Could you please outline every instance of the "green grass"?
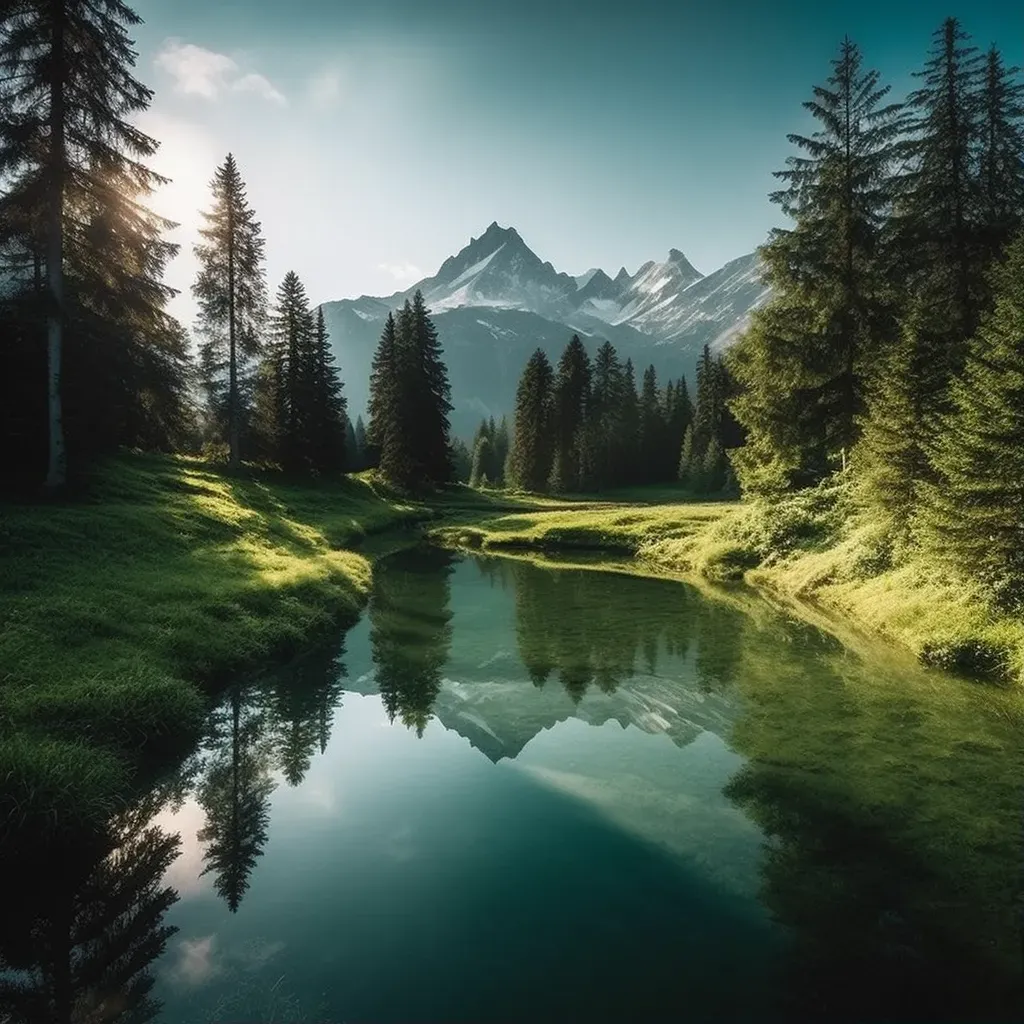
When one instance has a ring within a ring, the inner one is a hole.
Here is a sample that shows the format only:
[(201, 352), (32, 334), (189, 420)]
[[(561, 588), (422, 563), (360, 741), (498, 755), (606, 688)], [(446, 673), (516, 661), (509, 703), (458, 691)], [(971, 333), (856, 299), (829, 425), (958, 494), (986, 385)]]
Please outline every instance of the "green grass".
[(601, 551), (632, 555), (656, 540), (687, 537), (702, 532), (728, 512), (732, 505), (728, 503), (683, 503), (667, 505), (645, 505), (581, 500), (555, 509), (524, 510), (510, 514), (476, 517), (470, 522), (447, 524), (431, 530), (432, 538), (444, 543), (487, 549), (549, 549), (568, 548)]
[(133, 771), (144, 760), (193, 737), (206, 707), (205, 688), (248, 666), (290, 653), (343, 617), (356, 615), (370, 584), (370, 562), (351, 548), (370, 533), (429, 515), (429, 510), (385, 491), (368, 476), (302, 487), (265, 474), (225, 475), (187, 457), (119, 457), (100, 470), (85, 501), (64, 504), (0, 506), (0, 802), (0, 819), (92, 817), (123, 797)]
[(922, 663), (977, 677), (1024, 683), (1024, 622), (997, 612), (968, 580), (957, 579), (918, 555), (894, 565), (877, 526), (859, 521), (845, 485), (834, 482), (772, 502), (679, 502), (679, 488), (638, 488), (609, 494), (599, 501), (584, 497), (552, 507), (488, 514), (486, 508), (433, 529), (430, 534), (441, 543), (483, 549), (533, 551), (603, 551), (616, 558), (630, 557), (639, 571), (676, 574), (720, 584), (744, 581), (794, 607), (805, 616), (850, 636), (851, 629), (882, 637), (912, 651)]

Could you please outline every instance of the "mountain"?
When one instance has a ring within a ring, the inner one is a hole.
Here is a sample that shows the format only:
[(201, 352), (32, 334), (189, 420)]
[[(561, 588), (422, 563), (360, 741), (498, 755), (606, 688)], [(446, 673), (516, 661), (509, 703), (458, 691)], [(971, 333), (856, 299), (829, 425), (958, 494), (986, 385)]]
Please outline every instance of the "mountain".
[(323, 302), (324, 315), (346, 387), (351, 416), (365, 413), (372, 357), (386, 316), (420, 289), (432, 313), (444, 349), (453, 391), (452, 432), (467, 438), (483, 416), (511, 414), (517, 380), (532, 350), (541, 346), (555, 362), (572, 334), (578, 333), (592, 355), (606, 339), (614, 345), (623, 359), (632, 358), (638, 378), (647, 364), (654, 364), (661, 382), (685, 374), (690, 378), (704, 343), (720, 350), (729, 344), (744, 325), (752, 309), (766, 300), (769, 291), (760, 283), (756, 253), (742, 256), (706, 277), (698, 272), (679, 249), (671, 249), (665, 261), (648, 261), (632, 275), (623, 266), (613, 278), (598, 267), (576, 277), (560, 272), (536, 255), (513, 227), (502, 228), (495, 222), (457, 254), (446, 259), (434, 275), (390, 296)]

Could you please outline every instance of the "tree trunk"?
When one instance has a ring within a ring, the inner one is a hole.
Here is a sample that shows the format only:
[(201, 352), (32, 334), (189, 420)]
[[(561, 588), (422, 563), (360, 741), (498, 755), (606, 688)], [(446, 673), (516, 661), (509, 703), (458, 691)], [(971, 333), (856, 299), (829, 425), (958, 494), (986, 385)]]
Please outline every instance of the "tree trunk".
[(233, 470), (240, 467), (239, 423), (235, 309), (235, 241), (234, 218), (234, 196), (231, 185), (228, 190), (227, 201), (228, 252), (229, 343), (229, 431), (230, 465)]
[(51, 37), (49, 191), (47, 236), (47, 270), (49, 297), (47, 316), (48, 346), (47, 351), (48, 415), (48, 468), (45, 486), (51, 493), (60, 490), (66, 483), (66, 455), (63, 428), (61, 393), (61, 368), (64, 312), (63, 249), (64, 131), (64, 19), (63, 0), (54, 0), (52, 7), (54, 17)]

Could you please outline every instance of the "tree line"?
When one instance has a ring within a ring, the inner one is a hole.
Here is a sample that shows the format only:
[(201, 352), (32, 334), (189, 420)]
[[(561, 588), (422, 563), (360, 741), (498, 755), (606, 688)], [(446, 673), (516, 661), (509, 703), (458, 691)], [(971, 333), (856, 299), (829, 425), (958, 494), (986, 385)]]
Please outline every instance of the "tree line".
[(982, 583), (998, 600), (1018, 606), (1024, 598), (1024, 240), (1024, 98), (1019, 69), (1007, 66), (996, 46), (980, 54), (956, 18), (939, 26), (913, 92), (902, 102), (892, 102), (878, 72), (866, 68), (859, 48), (847, 38), (840, 47), (828, 79), (804, 105), (818, 123), (811, 136), (789, 135), (798, 152), (777, 175), (784, 186), (771, 195), (793, 224), (773, 232), (759, 253), (772, 296), (728, 356), (727, 365), (738, 386), (730, 405), (748, 440), (730, 458), (746, 494), (770, 495), (819, 483), (837, 473), (850, 482), (857, 506), (879, 529), (879, 557), (885, 565), (922, 550)]
[[(605, 341), (591, 360), (578, 335), (573, 335), (554, 368), (543, 350), (537, 349), (526, 364), (517, 388), (514, 429), (501, 479), (510, 486), (531, 491), (578, 492), (679, 480), (695, 492), (716, 493), (731, 490), (734, 483), (725, 452), (742, 442), (742, 433), (726, 402), (733, 386), (725, 361), (705, 346), (697, 367), (695, 401), (691, 399), (684, 376), (660, 388), (653, 365), (646, 368), (638, 391), (632, 360), (621, 361), (612, 343)], [(484, 434), (478, 433), (474, 459), (492, 457), (493, 445)]]

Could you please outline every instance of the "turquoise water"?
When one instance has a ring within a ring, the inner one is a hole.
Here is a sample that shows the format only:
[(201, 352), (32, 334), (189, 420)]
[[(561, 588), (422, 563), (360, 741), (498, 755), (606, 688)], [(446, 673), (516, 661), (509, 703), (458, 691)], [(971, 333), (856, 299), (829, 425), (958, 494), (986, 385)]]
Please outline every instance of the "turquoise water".
[[(369, 612), (345, 635), (288, 668), (230, 688), (211, 717), (202, 746), (122, 823), (125, 843), (113, 861), (84, 856), (69, 880), (40, 895), (34, 954), (25, 943), (21, 979), (26, 987), (56, 986), (52, 961), (96, 964), (77, 973), (122, 1014), (96, 1018), (185, 1022), (653, 1020), (1013, 1020), (1020, 979), (1019, 889), (1021, 782), (1020, 698), (918, 669), (901, 656), (864, 646), (856, 651), (742, 593), (716, 601), (680, 583), (417, 548), (378, 564)], [(37, 938), (61, 914), (74, 936), (65, 950)], [(95, 940), (99, 921), (125, 932), (121, 943)], [(130, 993), (151, 982), (149, 1010)]]

